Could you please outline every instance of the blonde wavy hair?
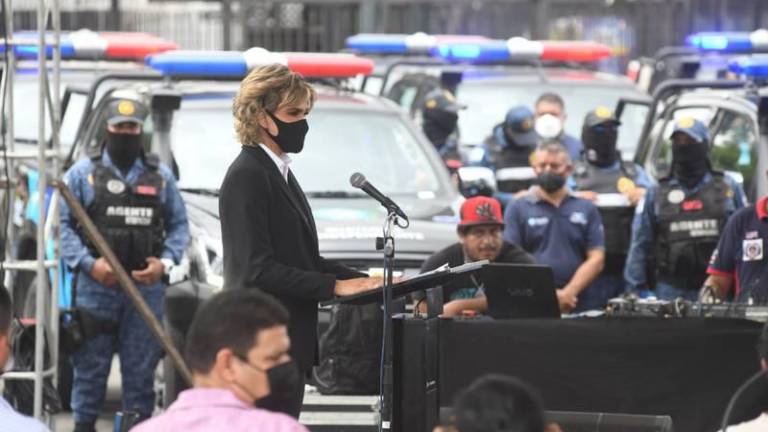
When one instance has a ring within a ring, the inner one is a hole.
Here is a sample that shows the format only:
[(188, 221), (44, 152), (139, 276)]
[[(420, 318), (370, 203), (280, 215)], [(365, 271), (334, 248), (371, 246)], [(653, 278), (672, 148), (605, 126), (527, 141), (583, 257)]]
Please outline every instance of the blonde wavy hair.
[(262, 140), (263, 129), (259, 124), (257, 119), (259, 115), (264, 115), (267, 111), (274, 113), (281, 107), (287, 105), (297, 105), (308, 101), (311, 109), (316, 99), (316, 93), (312, 86), (299, 74), (291, 71), (288, 67), (278, 64), (274, 64), (253, 69), (243, 80), (240, 88), (233, 101), (234, 128), (241, 145), (255, 145)]

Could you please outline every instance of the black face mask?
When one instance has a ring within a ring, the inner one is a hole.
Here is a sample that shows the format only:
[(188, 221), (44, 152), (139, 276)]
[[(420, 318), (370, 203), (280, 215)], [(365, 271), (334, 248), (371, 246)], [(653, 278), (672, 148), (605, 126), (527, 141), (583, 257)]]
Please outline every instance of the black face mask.
[(458, 118), (458, 114), (453, 112), (438, 110), (431, 110), (433, 112), (425, 113), (423, 119), (422, 128), (425, 134), (436, 148), (441, 148), (445, 143), (448, 137), (453, 133), (456, 128)]
[(298, 153), (302, 151), (304, 144), (304, 140), (309, 128), (306, 119), (299, 120), (291, 123), (284, 122), (271, 113), (267, 111), (267, 113), (274, 121), (278, 128), (278, 135), (272, 135), (269, 131), (265, 129), (267, 133), (284, 152), (289, 153)]
[(536, 184), (540, 186), (546, 193), (551, 194), (562, 188), (565, 184), (566, 180), (564, 176), (552, 172), (546, 171), (538, 175), (536, 180)]
[(270, 392), (267, 396), (255, 401), (257, 407), (273, 411), (282, 411), (291, 406), (295, 403), (296, 393), (303, 390), (299, 388), (302, 384), (298, 368), (293, 360), (292, 360), (265, 370), (270, 388)]
[(113, 164), (122, 172), (127, 172), (132, 166), (141, 153), (141, 134), (135, 134), (115, 133), (107, 131), (106, 149)]
[(618, 158), (618, 153), (616, 149), (617, 137), (617, 128), (613, 125), (599, 125), (592, 127), (585, 127), (582, 132), (582, 140), (585, 147), (587, 160), (592, 164), (601, 167), (606, 167), (615, 163)]
[(707, 142), (681, 145), (673, 141), (672, 147), (673, 161), (673, 174), (684, 186), (691, 188), (698, 184), (704, 176), (709, 171), (708, 146)]

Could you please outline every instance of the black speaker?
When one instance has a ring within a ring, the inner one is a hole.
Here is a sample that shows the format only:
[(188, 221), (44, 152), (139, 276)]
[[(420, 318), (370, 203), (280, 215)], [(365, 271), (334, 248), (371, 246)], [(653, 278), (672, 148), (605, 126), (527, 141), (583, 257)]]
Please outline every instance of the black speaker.
[(673, 432), (673, 424), (671, 416), (636, 415), (586, 412), (546, 411), (547, 421), (557, 423), (563, 431), (573, 432)]

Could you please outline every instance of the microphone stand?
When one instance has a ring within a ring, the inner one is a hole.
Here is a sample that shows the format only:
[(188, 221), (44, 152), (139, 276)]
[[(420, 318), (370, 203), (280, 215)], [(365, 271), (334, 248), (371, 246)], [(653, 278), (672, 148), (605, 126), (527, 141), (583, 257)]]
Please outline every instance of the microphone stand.
[(392, 234), (393, 226), (397, 225), (397, 215), (389, 210), (383, 229), (383, 237), (376, 238), (376, 250), (383, 250), (384, 255), (383, 286), (383, 340), (382, 353), (383, 359), (382, 370), (383, 378), (380, 387), (381, 394), (380, 429), (387, 431), (391, 430), (393, 395), (393, 373), (392, 318), (393, 298), (392, 294), (393, 286), (393, 277), (395, 258), (395, 242)]

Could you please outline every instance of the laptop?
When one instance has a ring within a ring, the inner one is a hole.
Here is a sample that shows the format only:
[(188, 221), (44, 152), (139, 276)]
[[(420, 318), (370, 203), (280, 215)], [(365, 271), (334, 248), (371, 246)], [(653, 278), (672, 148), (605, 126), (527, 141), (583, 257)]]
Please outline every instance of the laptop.
[(552, 269), (548, 266), (541, 265), (489, 263), (481, 271), (481, 276), (485, 293), (488, 303), (488, 314), (495, 319), (526, 318), (560, 318), (561, 314), (556, 294)]

